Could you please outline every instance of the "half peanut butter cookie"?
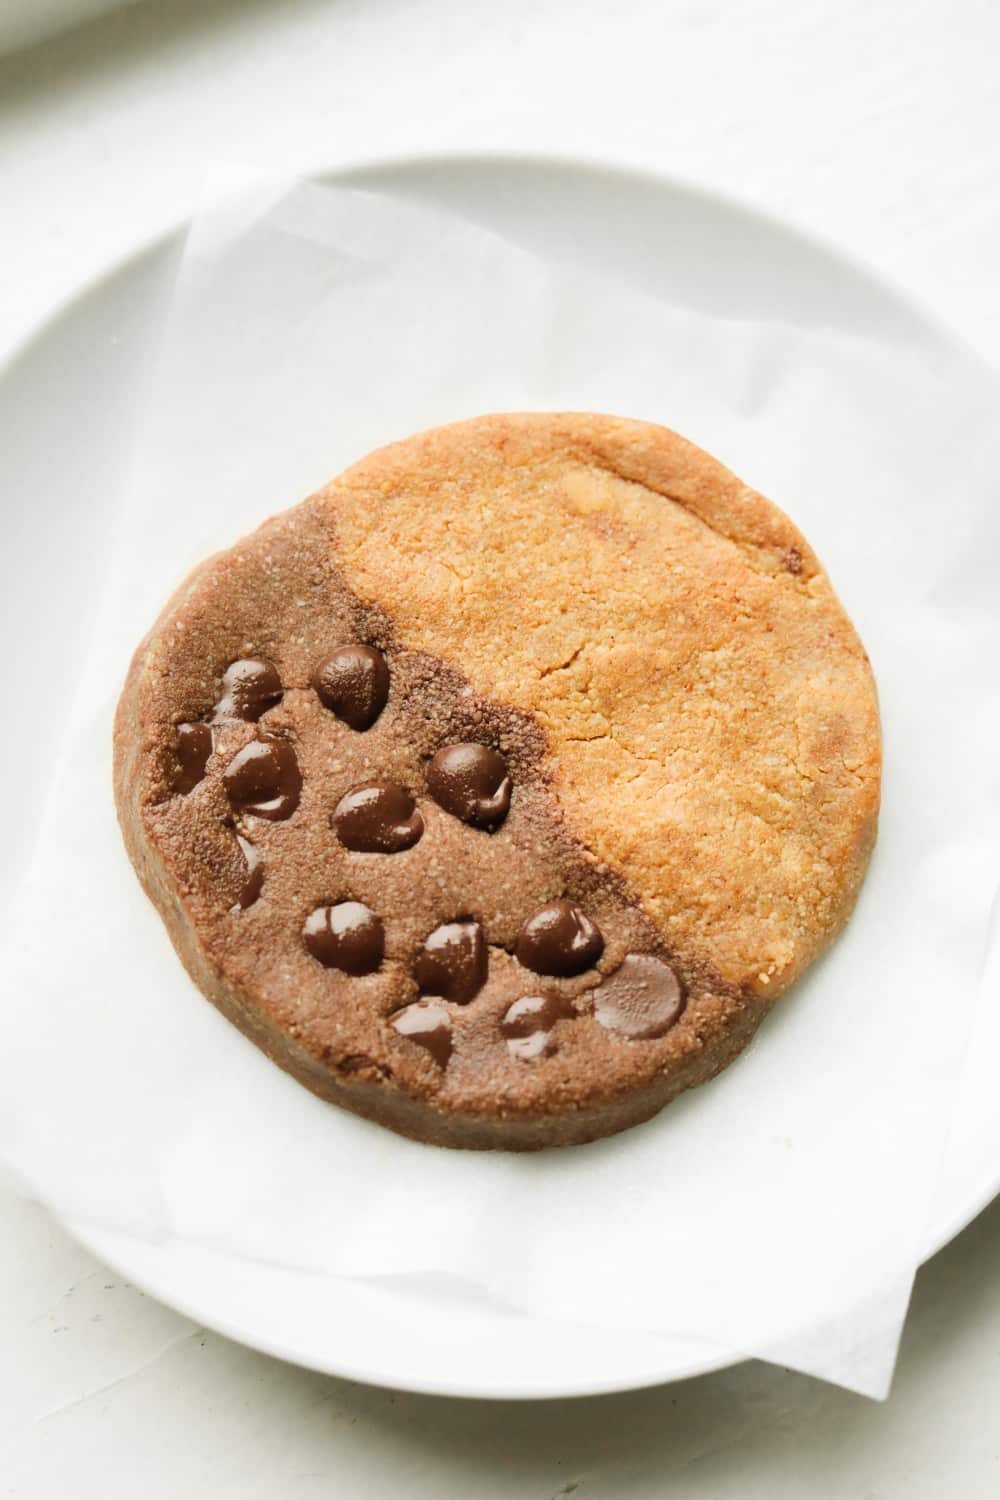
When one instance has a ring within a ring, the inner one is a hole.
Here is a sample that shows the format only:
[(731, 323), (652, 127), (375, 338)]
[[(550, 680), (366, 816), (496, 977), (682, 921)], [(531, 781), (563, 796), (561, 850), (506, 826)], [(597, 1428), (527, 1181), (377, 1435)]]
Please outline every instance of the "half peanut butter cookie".
[(854, 904), (875, 838), (881, 771), (876, 689), (864, 650), (808, 543), (782, 512), (685, 439), (654, 425), (595, 415), (491, 416), (425, 433), (372, 454), (322, 491), (201, 566), (176, 592), (136, 652), (116, 716), (114, 781), (121, 826), (134, 865), (196, 985), (267, 1054), (318, 1095), (415, 1138), (451, 1146), (525, 1148), (585, 1141), (629, 1127), (720, 1071), (748, 1042), (770, 1007), (841, 929)]

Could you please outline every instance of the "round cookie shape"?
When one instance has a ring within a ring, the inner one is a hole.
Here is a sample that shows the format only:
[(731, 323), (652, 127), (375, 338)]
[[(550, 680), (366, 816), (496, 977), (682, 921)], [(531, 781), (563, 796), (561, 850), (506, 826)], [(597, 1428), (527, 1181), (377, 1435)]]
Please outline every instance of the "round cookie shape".
[(866, 654), (810, 544), (784, 513), (706, 454), (667, 429), (606, 415), (544, 413), (486, 417), (421, 434), (370, 455), (315, 495), (207, 561), (179, 588), (136, 651), (115, 719), (115, 795), (126, 848), (186, 967), (208, 998), (281, 1066), (321, 1097), (422, 1141), (455, 1147), (525, 1149), (587, 1141), (633, 1126), (725, 1067), (850, 916), (876, 835), (881, 756), (876, 690)]

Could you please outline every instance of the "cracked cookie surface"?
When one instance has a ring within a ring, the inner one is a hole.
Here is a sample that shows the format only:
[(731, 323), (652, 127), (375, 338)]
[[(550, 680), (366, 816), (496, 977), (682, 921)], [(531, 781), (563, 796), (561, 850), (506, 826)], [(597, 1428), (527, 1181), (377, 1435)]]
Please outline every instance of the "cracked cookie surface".
[(202, 566), (176, 593), (136, 654), (116, 721), (116, 797), (130, 856), (196, 983), (261, 1047), (315, 1092), (405, 1133), (450, 1145), (528, 1147), (593, 1139), (646, 1118), (683, 1089), (714, 1075), (746, 1044), (774, 997), (790, 984), (847, 919), (875, 837), (880, 753), (875, 689), (864, 651), (808, 544), (784, 515), (707, 455), (663, 428), (600, 416), (488, 417), (427, 433), (375, 453), (318, 494)]

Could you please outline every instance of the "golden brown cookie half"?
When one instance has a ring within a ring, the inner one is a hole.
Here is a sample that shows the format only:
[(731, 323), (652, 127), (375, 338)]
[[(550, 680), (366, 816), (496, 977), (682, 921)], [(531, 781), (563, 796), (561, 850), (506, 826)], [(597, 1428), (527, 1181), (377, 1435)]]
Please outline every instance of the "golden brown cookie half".
[(881, 747), (875, 687), (866, 654), (807, 541), (778, 509), (689, 442), (658, 426), (601, 416), (533, 414), (482, 418), (425, 433), (374, 453), (324, 490), (203, 565), (178, 589), (137, 651), (116, 714), (114, 787), (130, 858), (195, 982), (266, 1053), (319, 1095), (416, 1138), (453, 1146), (526, 1148), (591, 1140), (650, 1117), (679, 1092), (716, 1074), (747, 1044), (769, 1007), (837, 933), (852, 909), (876, 835)]

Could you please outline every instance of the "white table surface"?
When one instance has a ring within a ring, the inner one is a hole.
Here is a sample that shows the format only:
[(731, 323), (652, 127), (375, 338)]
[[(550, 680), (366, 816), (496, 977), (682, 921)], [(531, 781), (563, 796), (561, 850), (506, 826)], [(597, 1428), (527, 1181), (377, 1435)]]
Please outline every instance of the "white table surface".
[[(201, 161), (219, 156), (307, 169), (390, 152), (497, 146), (570, 152), (664, 170), (736, 193), (824, 234), (877, 265), (942, 315), (988, 358), (1000, 363), (1000, 7), (995, 0), (743, 0), (618, 0), (205, 0), (152, 0), (0, 62), (0, 353), (19, 341), (55, 301), (193, 203)], [(613, 1500), (664, 1496), (820, 1500), (997, 1496), (1000, 1479), (1000, 1202), (919, 1274), (892, 1397), (882, 1406), (761, 1363), (635, 1395), (536, 1405), (468, 1403), (393, 1394), (298, 1371), (206, 1333), (119, 1281), (0, 1178), (0, 1496), (29, 1500), (170, 1500), (239, 1494), (242, 1500), (385, 1496)]]

